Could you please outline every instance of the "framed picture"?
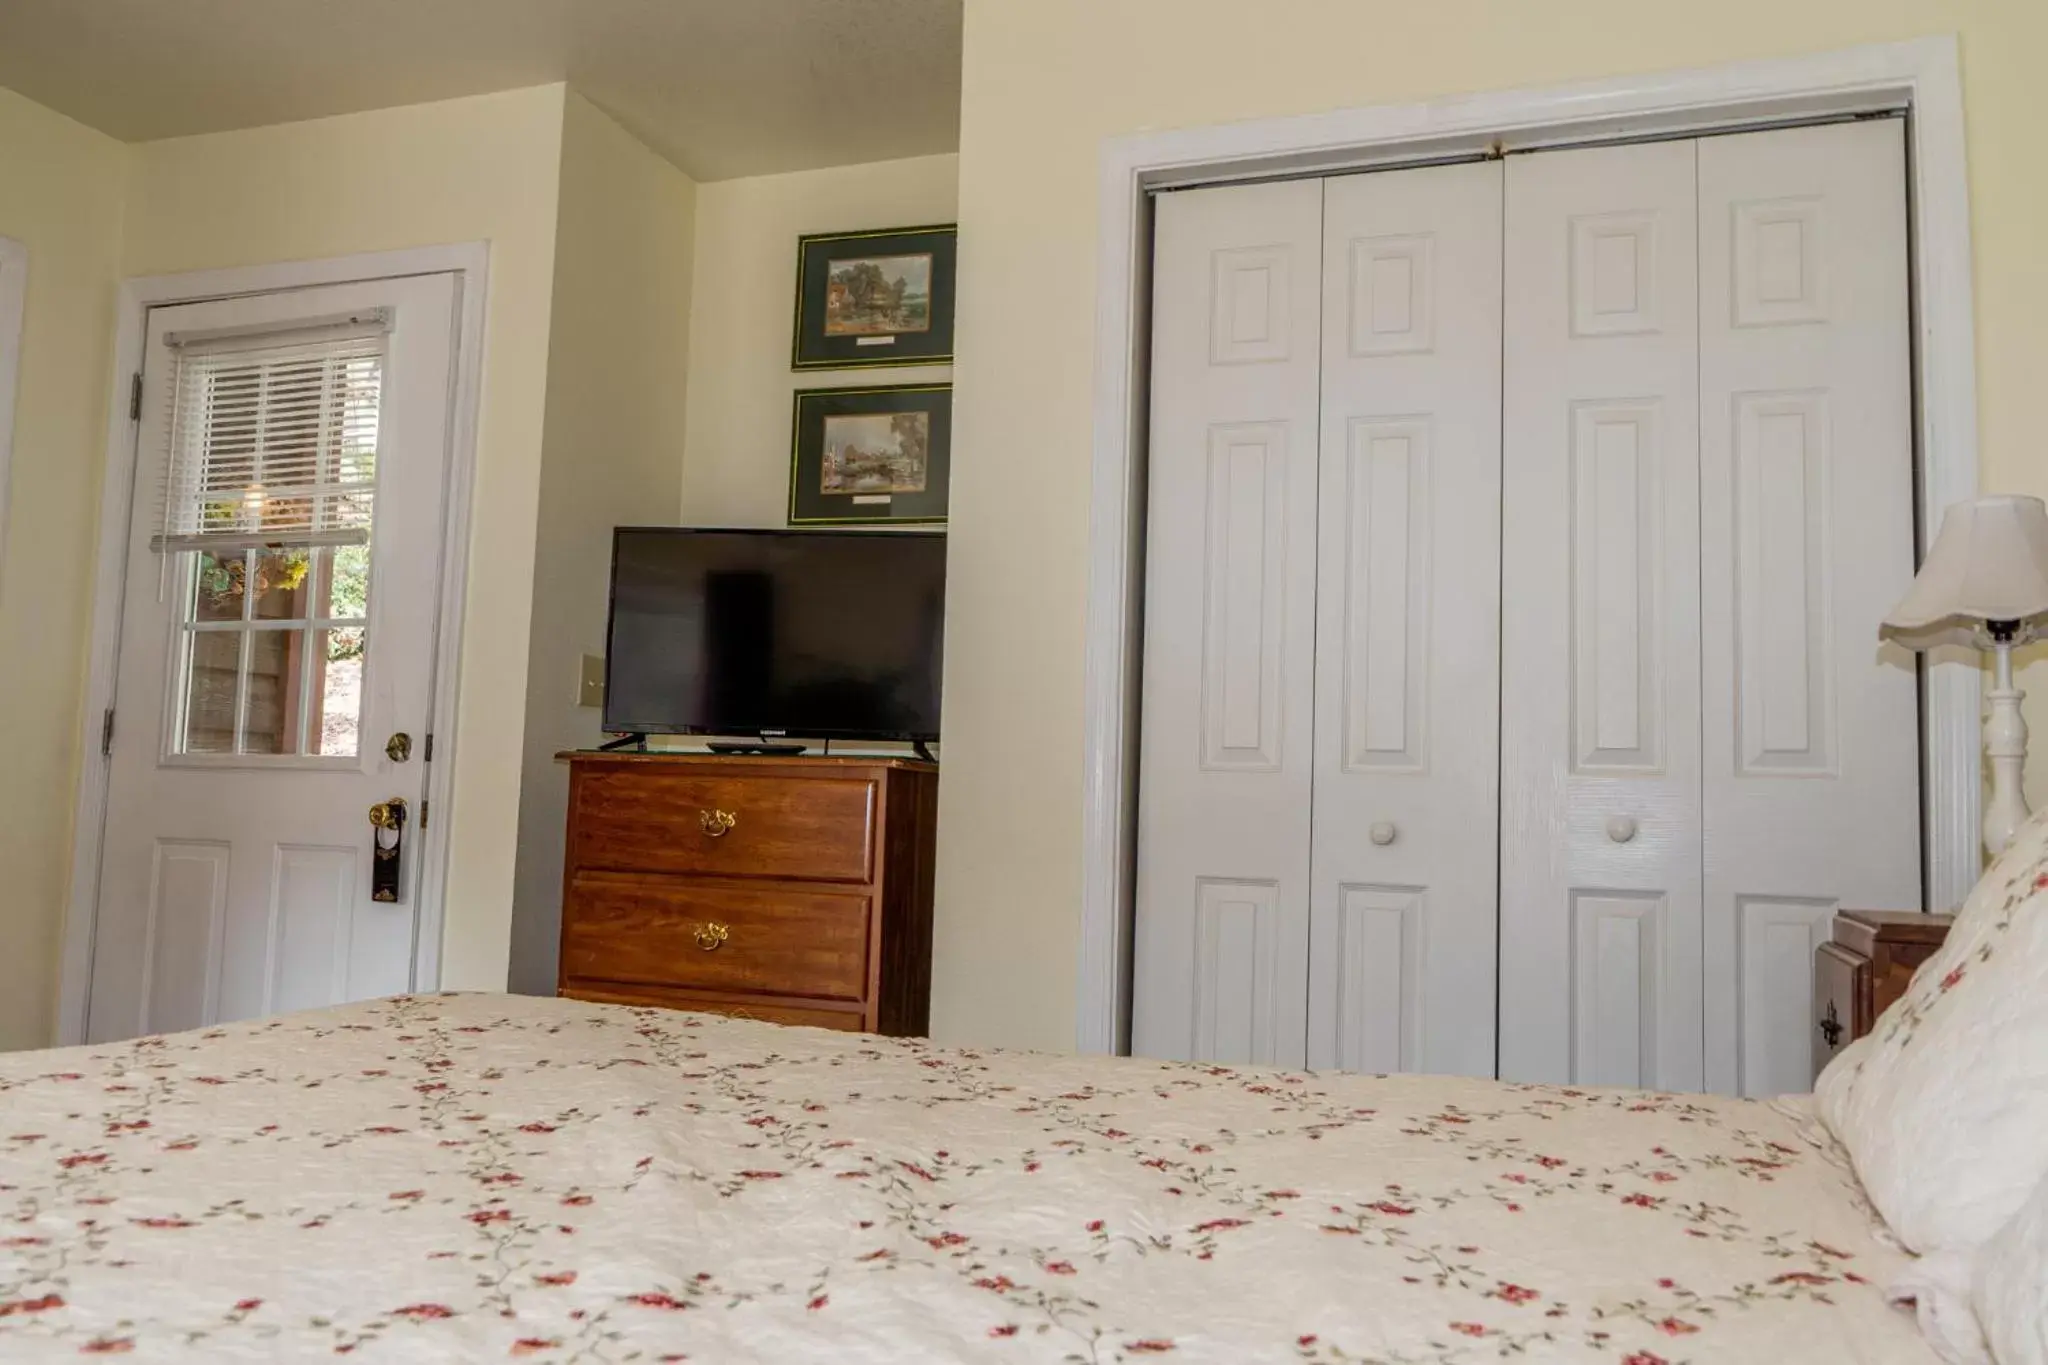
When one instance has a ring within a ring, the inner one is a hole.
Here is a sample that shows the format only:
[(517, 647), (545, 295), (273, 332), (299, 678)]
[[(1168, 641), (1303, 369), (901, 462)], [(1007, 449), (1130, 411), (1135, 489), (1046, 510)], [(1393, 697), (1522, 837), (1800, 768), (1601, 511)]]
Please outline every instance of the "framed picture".
[(953, 355), (957, 227), (945, 225), (841, 234), (814, 234), (799, 239), (798, 283), (792, 365), (795, 370), (950, 363)]
[(791, 526), (942, 523), (946, 518), (951, 434), (951, 384), (913, 384), (871, 388), (800, 390), (794, 397), (792, 462), (788, 520)]

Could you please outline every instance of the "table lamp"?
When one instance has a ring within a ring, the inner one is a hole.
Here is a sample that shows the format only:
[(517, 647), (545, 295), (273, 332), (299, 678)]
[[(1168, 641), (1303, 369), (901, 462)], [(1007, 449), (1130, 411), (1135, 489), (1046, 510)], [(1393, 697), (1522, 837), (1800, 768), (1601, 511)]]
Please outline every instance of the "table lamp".
[(1938, 535), (1909, 590), (1883, 621), (1879, 634), (1919, 651), (1956, 643), (1995, 652), (1995, 670), (1984, 737), (1993, 781), (1983, 823), (1983, 844), (1994, 858), (2004, 850), (2028, 815), (2022, 783), (2027, 733), (2020, 706), (2024, 693), (2013, 686), (2011, 651), (2033, 639), (2048, 616), (2048, 507), (2037, 497), (1996, 495), (1955, 504), (1946, 511)]

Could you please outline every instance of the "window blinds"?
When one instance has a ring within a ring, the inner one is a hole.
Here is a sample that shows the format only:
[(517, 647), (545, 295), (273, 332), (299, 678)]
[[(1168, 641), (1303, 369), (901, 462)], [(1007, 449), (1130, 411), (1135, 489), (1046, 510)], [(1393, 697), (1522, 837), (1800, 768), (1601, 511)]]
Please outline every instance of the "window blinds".
[(367, 544), (372, 521), (388, 316), (382, 312), (255, 334), (237, 331), (166, 336), (174, 360), (170, 367), (170, 448), (161, 492), (162, 528), (151, 544), (161, 552), (201, 549), (223, 552), (258, 547)]

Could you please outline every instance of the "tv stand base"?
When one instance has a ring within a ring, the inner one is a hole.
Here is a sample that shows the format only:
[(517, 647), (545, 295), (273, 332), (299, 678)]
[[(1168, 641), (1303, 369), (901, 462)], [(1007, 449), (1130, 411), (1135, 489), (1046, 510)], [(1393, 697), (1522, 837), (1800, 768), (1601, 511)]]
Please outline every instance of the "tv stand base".
[(758, 755), (778, 757), (788, 757), (800, 755), (807, 751), (807, 746), (799, 744), (776, 743), (763, 740), (752, 742), (741, 741), (731, 742), (706, 742), (710, 753), (724, 755)]

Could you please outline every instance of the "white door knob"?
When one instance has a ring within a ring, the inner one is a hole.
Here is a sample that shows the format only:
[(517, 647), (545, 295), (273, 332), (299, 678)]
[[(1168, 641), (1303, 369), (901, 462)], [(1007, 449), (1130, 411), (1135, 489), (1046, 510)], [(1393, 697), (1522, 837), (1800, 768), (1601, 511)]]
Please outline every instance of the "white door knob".
[(1374, 845), (1383, 846), (1390, 845), (1397, 836), (1396, 826), (1389, 822), (1377, 822), (1370, 827), (1369, 836)]
[(1637, 823), (1632, 817), (1617, 815), (1609, 818), (1606, 823), (1605, 830), (1610, 840), (1616, 843), (1626, 843), (1631, 841), (1637, 833)]

